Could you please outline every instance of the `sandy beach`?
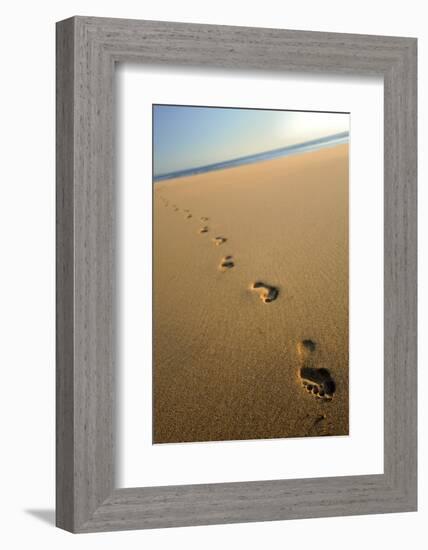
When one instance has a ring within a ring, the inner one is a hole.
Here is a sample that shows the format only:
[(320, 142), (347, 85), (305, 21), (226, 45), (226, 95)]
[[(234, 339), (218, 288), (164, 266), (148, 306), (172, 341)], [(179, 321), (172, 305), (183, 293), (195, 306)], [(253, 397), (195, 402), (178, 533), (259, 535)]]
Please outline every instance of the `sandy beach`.
[(340, 145), (282, 158), (154, 183), (154, 361), (153, 365), (154, 425), (154, 443), (339, 435), (348, 433), (348, 146)]

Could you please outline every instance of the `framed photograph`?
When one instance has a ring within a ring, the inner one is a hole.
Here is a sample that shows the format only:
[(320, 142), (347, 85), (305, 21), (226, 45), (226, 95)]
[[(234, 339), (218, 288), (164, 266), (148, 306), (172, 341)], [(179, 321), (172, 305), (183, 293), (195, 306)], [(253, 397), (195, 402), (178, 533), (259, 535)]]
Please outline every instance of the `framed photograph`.
[(410, 511), (417, 508), (416, 299), (416, 39), (84, 17), (75, 17), (57, 23), (57, 526), (75, 533)]
[[(349, 114), (157, 104), (153, 106), (153, 217), (154, 291), (153, 314), (153, 444), (260, 439), (348, 434), (348, 164)], [(295, 371), (309, 397), (293, 383), (296, 377)]]

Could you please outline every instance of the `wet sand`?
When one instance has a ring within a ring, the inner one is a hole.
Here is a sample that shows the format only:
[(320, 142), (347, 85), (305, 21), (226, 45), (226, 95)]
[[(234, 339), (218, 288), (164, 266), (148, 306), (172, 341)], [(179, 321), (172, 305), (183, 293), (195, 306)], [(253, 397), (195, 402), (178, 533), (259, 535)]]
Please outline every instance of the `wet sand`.
[(154, 443), (339, 435), (348, 433), (348, 145), (340, 145), (288, 157), (154, 183), (154, 388)]

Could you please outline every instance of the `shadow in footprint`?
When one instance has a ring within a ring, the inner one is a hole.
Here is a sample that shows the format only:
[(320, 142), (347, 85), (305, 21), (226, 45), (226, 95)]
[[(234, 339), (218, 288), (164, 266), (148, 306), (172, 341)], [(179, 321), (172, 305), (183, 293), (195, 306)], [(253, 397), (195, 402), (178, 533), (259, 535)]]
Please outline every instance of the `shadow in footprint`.
[(209, 230), (210, 229), (206, 226), (202, 227), (199, 231), (199, 233), (207, 233)]
[(316, 368), (314, 365), (317, 346), (315, 342), (309, 339), (305, 339), (297, 344), (297, 350), (301, 363), (300, 371), (299, 372), (302, 383), (306, 390), (318, 399), (325, 401), (331, 401), (336, 391), (336, 384), (327, 368)]
[(216, 246), (219, 246), (227, 241), (228, 240), (224, 237), (218, 236), (214, 238), (213, 237), (213, 241)]
[(222, 271), (226, 271), (234, 267), (235, 265), (233, 258), (231, 255), (228, 255), (223, 258), (220, 264), (220, 268)]
[(279, 294), (279, 289), (275, 287), (259, 281), (252, 284), (252, 289), (258, 291), (259, 291), (260, 299), (265, 303), (269, 303), (277, 299)]

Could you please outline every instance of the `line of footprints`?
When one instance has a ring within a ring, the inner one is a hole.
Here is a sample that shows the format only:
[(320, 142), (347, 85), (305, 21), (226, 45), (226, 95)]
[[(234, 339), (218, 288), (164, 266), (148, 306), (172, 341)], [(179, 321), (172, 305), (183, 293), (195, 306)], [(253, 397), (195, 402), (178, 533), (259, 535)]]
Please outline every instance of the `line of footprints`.
[[(273, 286), (260, 281), (253, 282), (251, 289), (259, 293), (260, 299), (265, 303), (270, 303), (277, 299), (279, 295), (279, 289)], [(222, 272), (227, 272), (235, 267), (235, 262), (232, 255), (226, 255), (221, 260), (219, 268)], [(210, 228), (206, 224), (209, 220), (209, 218), (203, 215), (200, 220), (204, 225), (199, 230), (199, 234), (206, 234), (210, 232)], [(211, 239), (215, 246), (220, 246), (227, 242), (227, 238), (223, 236), (216, 236)], [(183, 209), (185, 219), (189, 220), (193, 218), (193, 215), (189, 209)], [(180, 212), (180, 208), (176, 204), (172, 204), (172, 209), (176, 212)], [(167, 208), (169, 206), (169, 202), (166, 198), (162, 197), (161, 198), (164, 204)]]
[[(336, 385), (329, 371), (324, 368), (318, 368), (314, 366), (317, 361), (317, 345), (314, 341), (306, 339), (297, 344), (297, 353), (300, 363), (300, 368), (299, 373), (302, 384), (306, 391), (319, 400), (326, 402), (331, 401), (336, 390)], [(260, 299), (267, 304), (276, 300), (279, 295), (279, 289), (276, 287), (257, 280), (252, 284), (251, 289), (259, 293)], [(232, 255), (226, 255), (221, 260), (219, 267), (220, 271), (227, 272), (235, 267), (235, 262)], [(215, 236), (211, 239), (215, 246), (222, 246), (228, 239), (223, 236)], [(206, 234), (210, 232), (209, 225), (204, 225), (197, 231), (201, 234)], [(193, 218), (192, 213), (187, 209), (183, 210), (185, 219), (189, 220)], [(169, 207), (169, 201), (164, 197), (160, 197), (166, 207)], [(199, 219), (204, 224), (209, 221), (208, 217), (204, 216)], [(179, 213), (180, 209), (176, 204), (172, 204), (172, 209)]]

